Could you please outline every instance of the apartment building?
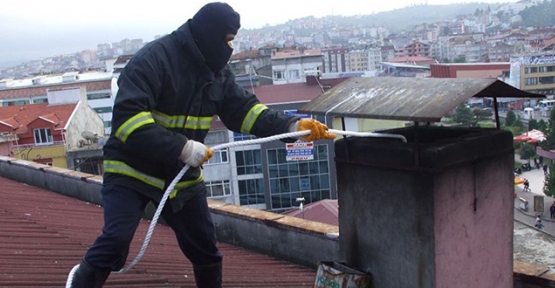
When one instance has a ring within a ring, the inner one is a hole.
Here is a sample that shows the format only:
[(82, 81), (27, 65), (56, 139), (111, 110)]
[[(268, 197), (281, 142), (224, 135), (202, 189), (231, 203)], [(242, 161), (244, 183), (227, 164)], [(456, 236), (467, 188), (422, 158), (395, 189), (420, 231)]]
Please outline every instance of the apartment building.
[(111, 87), (112, 85), (112, 72), (89, 72), (85, 73), (71, 72), (58, 75), (48, 75), (16, 80), (12, 79), (4, 79), (0, 81), (0, 106), (6, 107), (7, 106), (31, 104), (44, 103), (48, 102), (47, 91), (52, 90), (65, 89), (75, 87), (84, 87), (86, 91), (87, 104), (91, 106), (100, 116), (103, 120), (105, 129), (105, 134), (109, 134), (111, 130), (112, 110), (115, 95), (112, 95)]
[[(68, 156), (70, 151), (89, 146), (98, 140), (98, 136), (103, 134), (103, 121), (95, 111), (87, 104), (85, 87), (74, 87), (72, 88), (51, 89), (47, 91), (48, 102), (44, 103), (16, 105), (0, 107), (0, 133), (6, 141), (0, 141), (2, 156), (9, 156), (62, 168), (73, 168), (75, 164), (73, 160), (84, 163), (91, 163), (92, 157), (73, 158)], [(83, 170), (94, 174), (100, 174), (100, 161), (96, 161), (96, 165), (90, 170)], [(97, 158), (102, 156), (101, 150), (94, 148)]]
[(285, 49), (285, 50), (273, 52), (271, 59), (272, 65), (273, 83), (277, 85), (281, 84), (304, 83), (307, 75), (316, 75), (322, 71), (323, 61), (322, 51), (319, 49)]
[(353, 50), (349, 52), (350, 66), (350, 72), (369, 71), (377, 71), (381, 69), (382, 55), (380, 48), (369, 48), (371, 49)]
[(322, 49), (323, 59), (323, 73), (331, 73), (344, 72), (351, 71), (350, 66), (349, 68), (350, 62), (349, 56), (350, 58), (349, 48), (345, 47), (341, 47), (337, 48), (328, 48)]
[(555, 96), (555, 53), (551, 52), (547, 53), (541, 53), (510, 57), (510, 72), (509, 83), (516, 88), (529, 92), (539, 93), (548, 96)]

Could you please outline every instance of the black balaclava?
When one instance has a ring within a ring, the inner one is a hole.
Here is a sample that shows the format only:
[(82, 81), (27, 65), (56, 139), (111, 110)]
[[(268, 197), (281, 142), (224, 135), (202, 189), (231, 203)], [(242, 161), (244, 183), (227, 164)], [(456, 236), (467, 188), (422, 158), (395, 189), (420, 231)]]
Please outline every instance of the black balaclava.
[(205, 5), (196, 13), (190, 22), (189, 27), (196, 44), (205, 59), (206, 65), (214, 72), (218, 72), (224, 68), (232, 55), (233, 50), (227, 42), (226, 37), (227, 34), (236, 34), (240, 27), (240, 17), (238, 13), (234, 11), (232, 7), (225, 3), (217, 2), (213, 2)]

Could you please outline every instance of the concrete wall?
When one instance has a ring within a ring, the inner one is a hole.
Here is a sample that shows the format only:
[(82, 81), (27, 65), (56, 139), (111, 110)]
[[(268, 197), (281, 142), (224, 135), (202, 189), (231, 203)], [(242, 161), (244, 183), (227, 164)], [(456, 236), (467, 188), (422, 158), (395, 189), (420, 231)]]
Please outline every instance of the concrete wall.
[(87, 102), (79, 102), (75, 109), (73, 114), (69, 121), (68, 125), (65, 127), (67, 131), (65, 137), (67, 145), (67, 149), (69, 150), (77, 148), (80, 140), (85, 140), (80, 133), (87, 131), (98, 134), (98, 136), (104, 136), (104, 124), (102, 119), (91, 107), (87, 105)]
[[(338, 261), (339, 243), (337, 237), (338, 227), (326, 224), (233, 205), (217, 201), (208, 200), (219, 241), (236, 245), (309, 267), (315, 268), (319, 261), (328, 260)], [(102, 205), (102, 200), (100, 191), (102, 186), (102, 177), (22, 160), (0, 156), (0, 176), (62, 194), (92, 203)]]

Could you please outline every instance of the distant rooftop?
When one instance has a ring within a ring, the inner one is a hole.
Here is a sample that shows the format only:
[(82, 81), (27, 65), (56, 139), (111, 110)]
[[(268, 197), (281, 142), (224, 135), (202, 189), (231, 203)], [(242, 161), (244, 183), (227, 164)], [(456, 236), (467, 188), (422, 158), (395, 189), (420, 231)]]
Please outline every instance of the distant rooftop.
[[(112, 72), (99, 72), (95, 71), (93, 72), (84, 72), (86, 73), (71, 72), (62, 74), (44, 75), (22, 79), (15, 80), (9, 79), (4, 79), (0, 80), (0, 90), (10, 89), (14, 89), (30, 87), (35, 87), (41, 85), (50, 85), (63, 84), (68, 83), (63, 81), (63, 76), (78, 76), (78, 79), (71, 82), (74, 83), (86, 82), (102, 80), (107, 80), (112, 78)], [(40, 79), (38, 83), (36, 79)]]

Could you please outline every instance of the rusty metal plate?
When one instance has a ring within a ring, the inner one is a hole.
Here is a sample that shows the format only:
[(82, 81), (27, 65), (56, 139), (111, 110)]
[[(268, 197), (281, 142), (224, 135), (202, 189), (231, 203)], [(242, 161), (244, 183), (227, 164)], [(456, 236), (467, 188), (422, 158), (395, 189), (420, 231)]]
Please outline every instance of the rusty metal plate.
[(460, 104), (472, 97), (517, 98), (544, 98), (544, 95), (525, 92), (496, 79), (464, 79), (442, 78), (359, 77), (358, 77), (347, 80), (327, 91), (299, 109), (298, 112), (303, 113), (341, 117), (366, 118), (427, 122), (437, 122)]

